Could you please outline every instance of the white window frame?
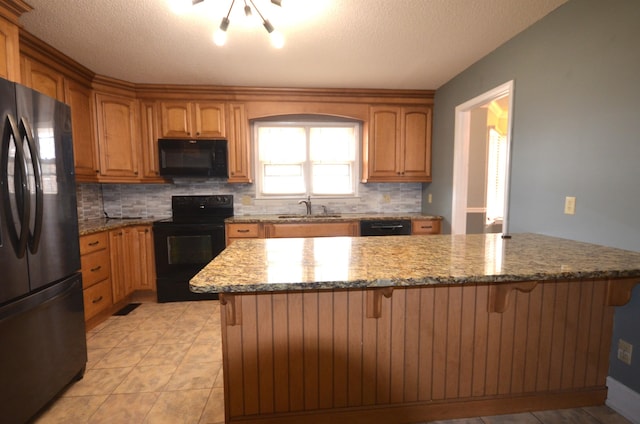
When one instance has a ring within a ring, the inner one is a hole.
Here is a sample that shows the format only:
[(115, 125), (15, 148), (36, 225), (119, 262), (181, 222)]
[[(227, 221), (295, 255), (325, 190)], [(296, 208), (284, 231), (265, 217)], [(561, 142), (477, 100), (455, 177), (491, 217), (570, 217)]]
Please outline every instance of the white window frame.
[[(362, 122), (357, 120), (334, 117), (314, 117), (310, 119), (306, 117), (303, 119), (269, 119), (252, 121), (252, 142), (254, 153), (254, 169), (256, 192), (256, 199), (297, 199), (303, 196), (310, 196), (314, 198), (335, 198), (348, 199), (358, 197), (358, 191), (360, 172), (362, 137)], [(263, 193), (263, 178), (262, 169), (259, 152), (259, 143), (258, 136), (260, 127), (275, 127), (273, 126), (290, 127), (304, 127), (307, 135), (307, 157), (304, 168), (305, 176), (305, 193), (295, 194), (267, 194)], [(355, 157), (352, 165), (352, 176), (351, 181), (352, 193), (344, 194), (312, 194), (310, 185), (311, 179), (311, 170), (309, 154), (309, 135), (311, 127), (337, 127), (354, 128), (355, 137)]]

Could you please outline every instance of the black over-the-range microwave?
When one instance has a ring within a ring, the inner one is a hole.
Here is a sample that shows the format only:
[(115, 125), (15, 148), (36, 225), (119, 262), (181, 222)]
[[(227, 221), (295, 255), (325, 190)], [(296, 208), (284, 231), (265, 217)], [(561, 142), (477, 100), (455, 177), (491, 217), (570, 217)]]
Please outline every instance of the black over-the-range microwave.
[(158, 142), (160, 169), (160, 175), (168, 177), (228, 177), (227, 140), (190, 140), (168, 139), (159, 139)]

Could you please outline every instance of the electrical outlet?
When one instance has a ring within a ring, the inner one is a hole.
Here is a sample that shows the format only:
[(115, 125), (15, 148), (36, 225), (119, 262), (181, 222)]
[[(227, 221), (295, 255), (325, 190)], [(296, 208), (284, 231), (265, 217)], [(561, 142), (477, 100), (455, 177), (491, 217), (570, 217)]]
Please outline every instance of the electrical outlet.
[(252, 204), (252, 199), (250, 196), (246, 195), (244, 196), (242, 196), (241, 201), (242, 205), (248, 206)]
[(618, 349), (617, 358), (628, 365), (631, 365), (632, 354), (633, 346), (629, 343), (623, 340), (624, 339), (619, 339), (618, 345)]
[(384, 194), (383, 197), (383, 203), (387, 203), (387, 204), (391, 202), (391, 198), (390, 195), (386, 194)]
[(576, 202), (576, 198), (571, 196), (566, 196), (565, 201), (564, 213), (570, 215), (574, 215), (575, 213)]
[(431, 204), (432, 202), (432, 195), (430, 192), (428, 195), (428, 203)]

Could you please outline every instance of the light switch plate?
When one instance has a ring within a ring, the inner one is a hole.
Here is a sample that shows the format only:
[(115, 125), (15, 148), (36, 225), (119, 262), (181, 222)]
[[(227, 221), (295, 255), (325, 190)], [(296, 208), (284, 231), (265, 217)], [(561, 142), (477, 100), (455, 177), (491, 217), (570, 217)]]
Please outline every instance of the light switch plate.
[(576, 198), (572, 196), (567, 196), (565, 199), (565, 204), (564, 213), (570, 215), (574, 215), (575, 213), (576, 202)]

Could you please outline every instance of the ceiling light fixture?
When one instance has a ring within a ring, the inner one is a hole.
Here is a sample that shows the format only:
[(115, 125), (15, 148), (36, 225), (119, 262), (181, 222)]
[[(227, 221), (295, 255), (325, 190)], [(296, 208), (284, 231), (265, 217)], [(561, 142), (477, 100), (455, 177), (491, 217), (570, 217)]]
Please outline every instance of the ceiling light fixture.
[[(254, 11), (258, 14), (266, 31), (269, 33), (272, 45), (277, 48), (282, 48), (284, 45), (284, 38), (282, 34), (274, 28), (273, 24), (267, 19), (263, 15), (254, 3), (254, 0), (244, 0), (244, 13), (246, 17), (251, 17)], [(229, 17), (234, 6), (236, 0), (231, 0), (231, 4), (225, 17), (223, 17), (219, 26), (213, 34), (213, 40), (216, 45), (222, 46), (226, 43), (227, 37), (227, 32), (230, 22)], [(272, 4), (282, 7), (283, 0), (270, 0)], [(203, 0), (192, 0), (192, 6), (205, 1)]]

